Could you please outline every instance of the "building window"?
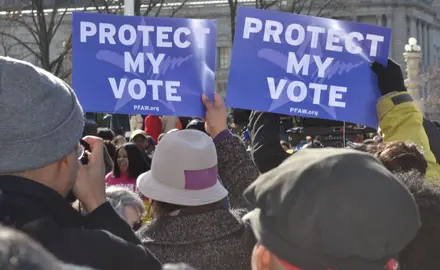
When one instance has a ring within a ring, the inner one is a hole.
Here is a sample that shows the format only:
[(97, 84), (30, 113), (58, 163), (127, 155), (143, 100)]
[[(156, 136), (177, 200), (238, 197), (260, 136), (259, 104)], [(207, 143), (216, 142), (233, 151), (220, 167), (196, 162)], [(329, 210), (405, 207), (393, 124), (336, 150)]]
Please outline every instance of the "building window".
[(231, 49), (230, 47), (219, 47), (218, 49), (218, 53), (217, 57), (218, 61), (218, 67), (222, 69), (226, 69), (229, 68), (230, 65)]
[(359, 22), (367, 24), (376, 25), (377, 25), (377, 17), (375, 16), (359, 16), (361, 17), (357, 17), (359, 18)]
[(382, 26), (387, 27), (387, 23), (388, 24), (386, 15), (382, 15)]

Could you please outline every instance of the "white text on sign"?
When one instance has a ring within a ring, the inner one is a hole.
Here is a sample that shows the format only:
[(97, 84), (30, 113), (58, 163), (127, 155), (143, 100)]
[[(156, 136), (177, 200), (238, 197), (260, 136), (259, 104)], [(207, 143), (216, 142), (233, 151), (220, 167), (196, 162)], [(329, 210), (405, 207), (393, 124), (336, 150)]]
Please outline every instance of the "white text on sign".
[[(273, 20), (263, 20), (252, 17), (246, 17), (242, 35), (242, 39), (253, 40), (258, 33), (263, 42), (289, 45), (295, 48), (310, 40), (308, 46), (312, 49), (316, 49), (319, 47), (324, 50), (339, 53), (348, 53), (356, 55), (366, 53), (371, 57), (376, 57), (378, 53), (379, 48), (384, 41), (384, 37), (379, 35), (371, 34), (363, 34), (359, 32), (346, 32), (335, 29), (309, 25), (304, 26), (300, 24), (294, 23), (286, 25), (281, 22)], [(304, 101), (309, 95), (310, 90), (313, 92), (313, 104), (324, 104), (328, 106), (345, 108), (344, 94), (348, 92), (347, 87), (314, 83), (306, 84), (300, 80), (291, 81), (284, 79), (276, 79), (273, 77), (267, 77), (267, 83), (269, 90), (271, 99), (279, 99), (283, 92), (291, 102), (299, 103)], [(290, 51), (288, 55), (285, 69), (287, 74), (297, 74), (303, 76), (311, 76), (310, 67), (316, 67), (316, 74), (317, 78), (326, 78), (327, 72), (334, 62), (334, 58), (330, 57), (323, 57), (309, 54), (297, 55), (296, 52)], [(369, 49), (367, 53), (358, 45), (361, 42), (367, 43)], [(324, 101), (320, 98), (323, 91), (328, 91), (328, 100)], [(325, 41), (320, 45), (320, 39)]]
[[(96, 23), (85, 21), (80, 22), (80, 42), (85, 43), (92, 38), (97, 38), (99, 44), (103, 44), (132, 46), (140, 39), (140, 44), (145, 47), (152, 46), (155, 48), (177, 48), (184, 49), (189, 48), (192, 44), (191, 40), (195, 40), (196, 45), (198, 49), (204, 49), (206, 44), (205, 40), (210, 33), (210, 28), (198, 27), (192, 29), (185, 27), (139, 25), (135, 26), (128, 24), (117, 26), (110, 23)], [(181, 101), (181, 96), (177, 93), (180, 86), (180, 81), (160, 80), (152, 79), (142, 80), (137, 78), (133, 79), (109, 77), (108, 80), (111, 88), (116, 99), (122, 99), (125, 89), (127, 89), (128, 95), (133, 99), (138, 100), (145, 99), (147, 92), (151, 92), (152, 100)], [(167, 56), (162, 53), (131, 53), (131, 47), (124, 54), (124, 72), (140, 75), (149, 72), (154, 75), (161, 75), (161, 68)], [(150, 39), (150, 35), (154, 35), (153, 39)], [(154, 39), (155, 44), (151, 44)]]

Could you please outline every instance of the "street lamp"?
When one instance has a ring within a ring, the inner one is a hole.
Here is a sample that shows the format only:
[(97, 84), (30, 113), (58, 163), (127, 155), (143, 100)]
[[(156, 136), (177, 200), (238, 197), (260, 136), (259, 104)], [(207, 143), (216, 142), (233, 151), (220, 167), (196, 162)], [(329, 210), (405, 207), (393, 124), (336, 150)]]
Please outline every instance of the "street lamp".
[(421, 47), (417, 43), (417, 38), (411, 37), (408, 41), (404, 48), (405, 52), (403, 54), (406, 64), (406, 68), (407, 78), (405, 81), (405, 85), (408, 91), (411, 95), (421, 111), (424, 112), (424, 101), (421, 96), (420, 85), (420, 69), (421, 51)]
[(421, 51), (421, 47), (417, 44), (417, 39), (413, 37), (412, 37), (408, 39), (408, 44), (405, 45), (405, 52), (419, 52)]

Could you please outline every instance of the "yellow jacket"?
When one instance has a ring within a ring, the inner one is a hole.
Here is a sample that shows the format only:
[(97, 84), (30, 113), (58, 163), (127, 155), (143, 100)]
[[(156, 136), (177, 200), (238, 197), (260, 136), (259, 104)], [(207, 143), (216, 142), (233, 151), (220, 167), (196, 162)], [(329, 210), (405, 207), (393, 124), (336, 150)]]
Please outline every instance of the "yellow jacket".
[(420, 111), (410, 95), (406, 92), (393, 92), (382, 97), (377, 104), (377, 109), (379, 120), (379, 125), (384, 141), (410, 141), (418, 145), (423, 150), (425, 158), (428, 164), (427, 172), (425, 178), (427, 180), (435, 183), (440, 186), (440, 166), (437, 162), (430, 148), (428, 138), (423, 126), (423, 117)]

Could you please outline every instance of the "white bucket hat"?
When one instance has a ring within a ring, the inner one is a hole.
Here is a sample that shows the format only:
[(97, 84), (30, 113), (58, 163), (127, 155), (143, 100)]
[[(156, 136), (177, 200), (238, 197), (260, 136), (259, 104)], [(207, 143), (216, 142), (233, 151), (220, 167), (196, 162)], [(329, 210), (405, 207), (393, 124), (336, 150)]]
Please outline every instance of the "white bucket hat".
[(211, 138), (204, 133), (196, 130), (183, 130), (181, 131), (168, 133), (161, 141), (156, 148), (155, 154), (152, 160), (151, 170), (139, 176), (137, 180), (137, 188), (143, 195), (153, 200), (177, 205), (188, 206), (196, 206), (210, 204), (221, 200), (227, 196), (228, 192), (222, 185), (218, 179), (217, 158), (217, 154), (215, 146)]

